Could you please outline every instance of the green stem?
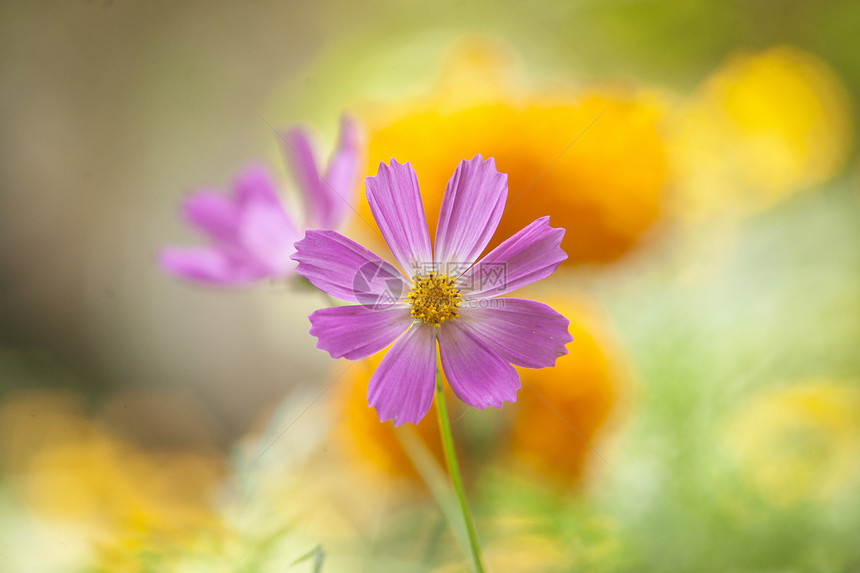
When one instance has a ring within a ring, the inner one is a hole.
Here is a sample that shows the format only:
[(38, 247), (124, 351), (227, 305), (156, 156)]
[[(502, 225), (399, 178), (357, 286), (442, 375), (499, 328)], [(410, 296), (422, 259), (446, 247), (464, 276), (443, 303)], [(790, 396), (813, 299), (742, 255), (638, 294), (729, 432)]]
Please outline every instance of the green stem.
[(474, 568), (477, 573), (484, 573), (479, 544), (477, 538), (472, 517), (466, 500), (465, 491), (461, 477), (454, 447), (453, 439), (444, 396), (440, 370), (437, 366), (436, 379), (436, 403), (442, 443), (446, 461), (452, 483), (456, 493), (468, 536)]

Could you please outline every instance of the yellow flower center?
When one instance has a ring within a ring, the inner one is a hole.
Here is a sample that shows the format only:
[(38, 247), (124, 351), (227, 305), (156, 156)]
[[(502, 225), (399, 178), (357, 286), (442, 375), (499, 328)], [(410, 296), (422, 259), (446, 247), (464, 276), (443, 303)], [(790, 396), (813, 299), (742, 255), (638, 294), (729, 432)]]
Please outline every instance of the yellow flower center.
[(455, 318), (459, 315), (457, 310), (462, 300), (459, 290), (455, 286), (455, 279), (451, 278), (444, 274), (438, 274), (431, 272), (426, 275), (418, 275), (414, 277), (412, 289), (406, 299), (411, 306), (411, 316), (437, 327), (444, 321)]

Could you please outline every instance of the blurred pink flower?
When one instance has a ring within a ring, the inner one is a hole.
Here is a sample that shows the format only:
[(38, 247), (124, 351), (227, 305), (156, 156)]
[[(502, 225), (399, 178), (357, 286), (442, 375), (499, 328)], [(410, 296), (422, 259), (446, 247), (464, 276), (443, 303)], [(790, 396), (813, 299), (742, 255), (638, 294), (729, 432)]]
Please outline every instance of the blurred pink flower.
[(300, 238), (305, 228), (337, 228), (348, 214), (349, 202), (361, 159), (358, 128), (353, 120), (343, 117), (339, 141), (325, 172), (321, 175), (312, 152), (307, 132), (297, 127), (281, 134), (281, 145), (284, 157), (298, 185), (305, 213), (298, 223), (283, 205), (268, 170), (260, 165), (248, 166), (237, 175), (232, 186), (232, 194), (226, 195), (215, 190), (200, 189), (186, 199), (181, 208), (184, 219), (205, 233), (211, 241), (211, 245), (196, 247), (169, 247), (161, 250), (158, 263), (168, 273), (201, 283), (222, 286), (240, 285), (263, 279), (287, 278), (295, 274), (296, 263), (290, 258), (294, 251), (294, 242)]
[(532, 368), (552, 367), (557, 357), (567, 354), (568, 320), (548, 306), (529, 300), (496, 297), (551, 275), (566, 257), (560, 245), (565, 230), (549, 227), (547, 216), (537, 219), (478, 260), (498, 226), (507, 196), (507, 176), (497, 171), (493, 158), (486, 161), (479, 155), (469, 161), (461, 161), (450, 180), (442, 202), (434, 249), (432, 249), (415, 173), (409, 163), (380, 164), (378, 175), (366, 178), (367, 200), (380, 230), (404, 274), (373, 253), (332, 230), (309, 231), (296, 245), (297, 272), (330, 296), (362, 304), (322, 309), (311, 314), (311, 334), (318, 338), (318, 347), (329, 352), (333, 358), (362, 359), (391, 345), (368, 383), (368, 401), (383, 421), (391, 419), (395, 425), (420, 422), (429, 409), (434, 394), (438, 343), (442, 369), (456, 396), (474, 408), (501, 407), (503, 401), (514, 402), (521, 382), (512, 364)]

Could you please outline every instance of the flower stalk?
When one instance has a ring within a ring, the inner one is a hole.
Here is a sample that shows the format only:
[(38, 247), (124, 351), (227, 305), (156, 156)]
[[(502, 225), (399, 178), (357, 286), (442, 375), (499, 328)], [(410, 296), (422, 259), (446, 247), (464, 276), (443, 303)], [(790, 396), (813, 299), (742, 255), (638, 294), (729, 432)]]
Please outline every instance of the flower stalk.
[(474, 570), (478, 573), (484, 573), (484, 569), (481, 556), (480, 549), (471, 513), (466, 500), (465, 491), (457, 460), (441, 379), (441, 371), (437, 365), (436, 374), (436, 403), (441, 437), (446, 463), (452, 484), (454, 488), (467, 532)]

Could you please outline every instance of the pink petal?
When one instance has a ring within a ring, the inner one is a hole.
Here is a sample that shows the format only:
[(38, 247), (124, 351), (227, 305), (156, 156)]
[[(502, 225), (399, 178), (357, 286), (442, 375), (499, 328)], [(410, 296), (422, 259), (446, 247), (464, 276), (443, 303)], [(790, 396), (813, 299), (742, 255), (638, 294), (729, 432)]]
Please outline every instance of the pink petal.
[(270, 204), (260, 202), (247, 205), (243, 211), (241, 224), (238, 233), (238, 241), (248, 254), (270, 271), (270, 276), (279, 277), (293, 272), (297, 263), (290, 258), (295, 251), (294, 243), (302, 237), (301, 233), (289, 219), (279, 203)]
[(327, 167), (324, 178), (326, 184), (323, 191), (329, 191), (328, 211), (321, 213), (319, 224), (324, 228), (337, 228), (343, 221), (353, 202), (356, 183), (360, 168), (361, 160), (361, 135), (360, 130), (356, 122), (347, 116), (342, 116), (341, 123), (339, 141)]
[(390, 344), (408, 329), (412, 322), (409, 307), (405, 305), (398, 305), (385, 310), (373, 310), (360, 305), (321, 309), (311, 314), (309, 318), (312, 325), (309, 333), (318, 338), (317, 348), (327, 351), (334, 358), (346, 358), (350, 360), (362, 359), (381, 350)]
[(253, 165), (241, 171), (234, 180), (232, 198), (207, 190), (197, 192), (185, 201), (182, 208), (185, 218), (208, 233), (214, 242), (211, 247), (166, 249), (159, 255), (161, 266), (173, 274), (196, 281), (214, 285), (238, 285), (265, 278), (281, 278), (291, 274), (296, 264), (291, 259), (294, 243), (299, 237), (299, 232), (289, 219), (279, 199), (274, 185), (265, 168)]
[(297, 272), (322, 291), (334, 297), (351, 302), (359, 302), (366, 306), (379, 308), (401, 300), (409, 293), (409, 285), (399, 272), (391, 265), (370, 251), (336, 232), (328, 230), (308, 230), (303, 239), (295, 243), (296, 251), (292, 258), (298, 262)]
[(296, 182), (308, 213), (311, 225), (323, 228), (328, 228), (324, 221), (332, 209), (332, 200), (329, 191), (320, 176), (320, 171), (315, 159), (308, 134), (302, 128), (295, 128), (281, 134), (281, 142), (282, 154), (289, 170)]
[(237, 204), (231, 199), (216, 191), (203, 189), (195, 192), (183, 201), (181, 209), (185, 220), (203, 230), (212, 238), (219, 241), (233, 242), (236, 238), (236, 228), (239, 222), (240, 212)]
[(422, 323), (414, 326), (395, 342), (387, 352), (369, 381), (368, 390), (368, 404), (377, 410), (380, 421), (392, 420), (395, 426), (407, 423), (417, 424), (428, 411), (434, 395), (436, 364), (436, 352), (435, 329)]
[(568, 332), (569, 321), (547, 305), (529, 300), (510, 298), (496, 298), (477, 301), (466, 301), (460, 308), (460, 320), (465, 327), (496, 350), (503, 359), (516, 365), (531, 368), (552, 367), (558, 357), (567, 354), (566, 344), (573, 339)]
[(166, 271), (177, 276), (202, 283), (223, 286), (229, 286), (245, 284), (268, 276), (268, 270), (258, 264), (255, 260), (247, 258), (241, 251), (234, 251), (221, 248), (199, 247), (190, 248), (167, 248), (162, 250), (159, 255), (159, 265)]
[(414, 171), (409, 163), (401, 165), (392, 159), (390, 167), (381, 162), (376, 177), (366, 177), (366, 191), (368, 203), (379, 228), (401, 269), (409, 276), (425, 273), (424, 268), (432, 264), (430, 241), (417, 181)]
[(479, 261), (460, 278), (459, 285), (464, 298), (478, 298), (493, 297), (504, 294), (551, 275), (567, 257), (560, 245), (565, 229), (549, 227), (549, 217), (541, 217), (503, 242)]
[(252, 164), (241, 171), (233, 181), (233, 191), (235, 200), (242, 209), (246, 208), (248, 205), (260, 203), (282, 207), (275, 185), (266, 168), (260, 165)]
[(485, 161), (477, 154), (472, 160), (460, 162), (448, 183), (441, 207), (435, 242), (435, 262), (460, 263), (471, 266), (490, 241), (497, 227), (503, 211), (507, 195), (507, 175), (497, 171), (493, 157)]
[(438, 336), (442, 367), (448, 381), (456, 395), (464, 402), (476, 408), (482, 409), (489, 406), (500, 408), (504, 401), (514, 402), (520, 385), (518, 374), (511, 365), (486, 343), (472, 333), (457, 320), (442, 323)]

